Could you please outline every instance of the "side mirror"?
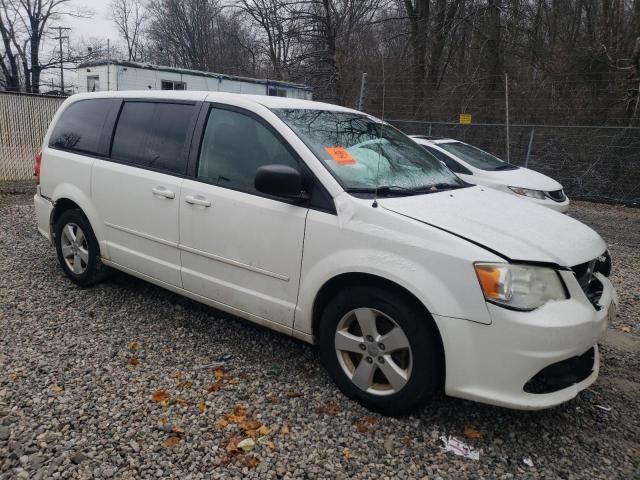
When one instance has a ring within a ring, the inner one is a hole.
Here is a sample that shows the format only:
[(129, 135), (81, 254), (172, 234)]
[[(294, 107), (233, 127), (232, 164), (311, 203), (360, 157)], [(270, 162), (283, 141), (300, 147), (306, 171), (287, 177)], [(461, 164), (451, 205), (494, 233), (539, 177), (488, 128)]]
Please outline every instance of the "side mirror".
[(307, 200), (309, 197), (308, 193), (303, 191), (303, 180), (302, 175), (296, 168), (281, 164), (271, 164), (262, 166), (258, 168), (255, 176), (254, 185), (257, 190), (268, 195), (295, 200)]

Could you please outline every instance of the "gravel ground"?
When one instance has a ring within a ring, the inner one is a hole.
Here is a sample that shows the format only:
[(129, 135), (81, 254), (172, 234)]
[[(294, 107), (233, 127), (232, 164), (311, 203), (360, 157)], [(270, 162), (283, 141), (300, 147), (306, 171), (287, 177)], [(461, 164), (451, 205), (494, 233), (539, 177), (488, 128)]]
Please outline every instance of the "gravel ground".
[[(23, 194), (0, 197), (0, 478), (348, 478), (539, 478), (640, 479), (640, 209), (575, 202), (571, 214), (596, 228), (611, 245), (621, 305), (618, 318), (604, 341), (601, 377), (595, 385), (564, 406), (540, 412), (520, 412), (441, 397), (413, 415), (399, 419), (376, 416), (341, 395), (324, 372), (313, 347), (218, 312), (123, 274), (88, 290), (77, 288), (64, 277), (51, 246), (37, 234), (30, 197)], [(455, 435), (481, 451), (478, 462), (442, 450), (441, 435)]]

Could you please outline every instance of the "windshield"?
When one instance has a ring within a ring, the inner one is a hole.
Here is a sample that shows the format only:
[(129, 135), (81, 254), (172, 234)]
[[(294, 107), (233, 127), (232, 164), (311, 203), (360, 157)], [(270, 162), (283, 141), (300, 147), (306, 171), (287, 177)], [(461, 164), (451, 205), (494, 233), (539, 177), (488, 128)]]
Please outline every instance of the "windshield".
[(476, 168), (484, 170), (507, 170), (516, 169), (519, 167), (504, 162), (498, 158), (491, 154), (471, 145), (460, 142), (447, 142), (443, 143), (438, 143), (437, 146), (454, 155)]
[(274, 113), (287, 123), (324, 164), (348, 192), (365, 194), (376, 192), (381, 195), (407, 195), (467, 186), (447, 168), (412, 140), (391, 126), (371, 117), (356, 113), (321, 110), (293, 109), (273, 109)]

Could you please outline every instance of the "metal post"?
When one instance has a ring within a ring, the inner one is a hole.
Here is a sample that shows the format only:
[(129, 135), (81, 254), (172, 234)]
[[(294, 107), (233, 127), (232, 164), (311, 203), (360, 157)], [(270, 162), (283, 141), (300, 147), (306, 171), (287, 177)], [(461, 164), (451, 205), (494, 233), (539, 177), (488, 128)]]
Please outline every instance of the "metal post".
[(510, 143), (509, 120), (509, 107), (508, 84), (508, 75), (505, 71), (505, 99), (506, 121), (506, 145), (507, 163), (510, 163)]
[(366, 83), (367, 74), (366, 72), (362, 74), (361, 85), (361, 86), (357, 110), (361, 111), (362, 109), (363, 102)]
[(111, 40), (107, 39), (107, 90), (110, 91), (110, 41)]
[(535, 130), (535, 128), (533, 127), (530, 134), (530, 138), (529, 140), (527, 152), (525, 160), (524, 167), (527, 168), (529, 160), (533, 142)]
[(432, 123), (429, 123), (429, 125), (428, 136), (431, 137), (432, 135)]

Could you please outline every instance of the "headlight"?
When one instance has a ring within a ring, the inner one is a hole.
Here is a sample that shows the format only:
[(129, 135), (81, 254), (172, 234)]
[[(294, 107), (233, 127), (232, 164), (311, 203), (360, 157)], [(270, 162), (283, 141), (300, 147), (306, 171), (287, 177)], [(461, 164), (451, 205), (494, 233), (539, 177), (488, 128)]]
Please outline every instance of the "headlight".
[(509, 189), (518, 195), (539, 199), (545, 199), (545, 195), (544, 191), (528, 189), (519, 187), (512, 186), (508, 186)]
[(532, 310), (541, 306), (552, 300), (563, 300), (568, 298), (563, 284), (558, 272), (550, 268), (534, 266), (509, 264), (498, 264), (478, 263), (474, 265), (482, 290), (487, 301), (508, 307), (521, 310)]

